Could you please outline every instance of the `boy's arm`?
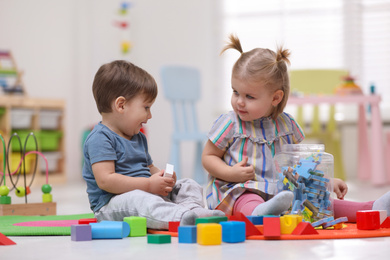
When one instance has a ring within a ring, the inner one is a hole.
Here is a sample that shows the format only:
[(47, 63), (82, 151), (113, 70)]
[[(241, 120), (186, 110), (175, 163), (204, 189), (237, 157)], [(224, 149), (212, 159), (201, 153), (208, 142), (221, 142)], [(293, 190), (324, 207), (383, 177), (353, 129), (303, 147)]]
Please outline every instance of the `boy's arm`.
[(213, 177), (223, 180), (227, 182), (232, 182), (243, 183), (249, 180), (253, 180), (255, 176), (255, 172), (252, 165), (247, 166), (248, 157), (244, 157), (242, 161), (232, 166), (227, 165), (222, 159), (225, 152), (216, 146), (209, 140), (208, 140), (204, 148), (202, 155), (202, 163), (204, 167)]
[(162, 177), (163, 171), (160, 171), (160, 173), (156, 172), (150, 178), (142, 177), (131, 177), (121, 174), (115, 173), (115, 165), (114, 161), (101, 161), (103, 162), (94, 163), (92, 166), (92, 170), (99, 188), (113, 194), (120, 194), (138, 189), (151, 193), (159, 195), (166, 196), (172, 189), (170, 179)]

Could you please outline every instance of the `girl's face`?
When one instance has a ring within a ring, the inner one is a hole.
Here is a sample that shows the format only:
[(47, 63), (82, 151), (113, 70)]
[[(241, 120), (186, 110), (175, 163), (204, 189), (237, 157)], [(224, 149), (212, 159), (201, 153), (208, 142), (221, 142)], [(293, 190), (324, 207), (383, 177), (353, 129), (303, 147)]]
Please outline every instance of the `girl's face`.
[(236, 77), (232, 77), (232, 87), (233, 91), (231, 99), (231, 104), (234, 111), (239, 116), (241, 120), (246, 121), (252, 121), (264, 117), (270, 116), (275, 106), (279, 104), (283, 95), (283, 91), (279, 90), (273, 92), (266, 88), (263, 83), (259, 82), (247, 81)]

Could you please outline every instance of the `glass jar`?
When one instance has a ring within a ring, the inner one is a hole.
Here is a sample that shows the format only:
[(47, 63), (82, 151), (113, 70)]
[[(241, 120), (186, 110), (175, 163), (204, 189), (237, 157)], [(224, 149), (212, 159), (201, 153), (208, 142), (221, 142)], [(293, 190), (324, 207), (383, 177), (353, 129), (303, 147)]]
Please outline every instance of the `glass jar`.
[(333, 217), (333, 195), (334, 160), (332, 155), (325, 152), (325, 146), (322, 144), (286, 144), (281, 147), (281, 152), (275, 156), (275, 164), (278, 177), (278, 191), (287, 190), (291, 190), (294, 194), (294, 198), (290, 213), (302, 215), (305, 221), (315, 222), (325, 218)]

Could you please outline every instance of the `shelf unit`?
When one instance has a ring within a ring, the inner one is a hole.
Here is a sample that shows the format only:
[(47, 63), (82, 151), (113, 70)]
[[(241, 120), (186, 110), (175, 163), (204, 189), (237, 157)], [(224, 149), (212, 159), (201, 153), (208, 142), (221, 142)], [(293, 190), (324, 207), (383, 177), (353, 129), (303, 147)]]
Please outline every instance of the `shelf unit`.
[[(58, 145), (53, 152), (59, 155), (57, 160), (52, 162), (49, 161), (49, 168), (52, 168), (49, 172), (49, 184), (66, 182), (66, 172), (65, 135), (64, 127), (65, 109), (65, 101), (61, 99), (54, 99), (32, 98), (24, 96), (2, 95), (0, 98), (0, 108), (3, 112), (0, 116), (0, 132), (3, 136), (7, 145), (10, 138), (17, 129), (13, 128), (13, 120), (12, 122), (13, 113), (19, 109), (26, 109), (32, 112), (28, 126), (25, 130), (32, 130), (33, 133), (41, 133), (45, 131), (41, 126), (42, 115), (47, 111), (54, 111), (59, 112), (58, 121), (55, 128), (46, 131), (58, 132), (61, 134), (58, 140)], [(41, 168), (43, 161), (39, 155), (35, 178), (31, 186), (40, 186), (46, 182), (45, 165)], [(29, 184), (33, 175), (32, 172), (34, 167), (31, 168), (30, 172), (26, 174), (27, 184)], [(24, 182), (21, 175), (17, 186), (24, 186)], [(30, 156), (33, 158), (32, 162), (32, 166), (34, 166), (35, 159), (35, 155), (27, 155), (27, 159)], [(7, 185), (11, 188), (11, 183), (8, 176), (6, 179)], [(41, 146), (37, 146), (40, 152), (45, 153)], [(0, 169), (3, 169), (3, 163), (1, 159)], [(24, 145), (24, 140), (22, 140), (22, 145)], [(54, 165), (55, 163), (55, 167), (50, 167)], [(42, 134), (42, 140), (44, 137)], [(2, 150), (0, 154), (3, 154)]]

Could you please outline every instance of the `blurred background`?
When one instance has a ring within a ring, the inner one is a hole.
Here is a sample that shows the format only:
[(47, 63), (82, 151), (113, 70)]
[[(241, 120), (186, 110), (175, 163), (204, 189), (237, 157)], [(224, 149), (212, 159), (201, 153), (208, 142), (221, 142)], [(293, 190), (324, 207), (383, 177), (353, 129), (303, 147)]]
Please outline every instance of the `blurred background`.
[[(103, 64), (116, 59), (126, 59), (148, 71), (156, 80), (159, 86), (159, 95), (152, 109), (153, 118), (148, 123), (146, 127), (150, 150), (155, 165), (163, 169), (169, 160), (170, 138), (173, 128), (170, 103), (165, 99), (161, 87), (160, 69), (166, 65), (184, 65), (198, 68), (201, 75), (201, 98), (197, 106), (199, 128), (206, 133), (218, 115), (230, 109), (230, 73), (234, 62), (239, 56), (238, 52), (231, 50), (219, 55), (229, 34), (234, 32), (240, 39), (245, 52), (257, 47), (275, 49), (279, 44), (291, 50), (291, 69), (347, 69), (365, 94), (369, 94), (373, 85), (376, 93), (382, 95), (381, 114), (385, 127), (390, 118), (390, 0), (332, 0), (322, 1), (300, 0), (211, 0), (136, 0), (128, 1), (106, 0), (0, 0), (0, 50), (11, 51), (19, 70), (23, 71), (25, 95), (32, 98), (65, 99), (65, 116), (63, 125), (65, 134), (66, 174), (68, 181), (81, 181), (82, 147), (83, 133), (100, 120), (91, 91), (93, 78), (98, 68)], [(357, 166), (357, 143), (356, 139), (357, 107), (338, 105), (336, 115), (342, 138), (343, 157), (348, 178), (356, 178)], [(183, 164), (181, 176), (186, 177), (192, 175), (194, 147), (191, 142), (183, 144), (182, 156)]]

